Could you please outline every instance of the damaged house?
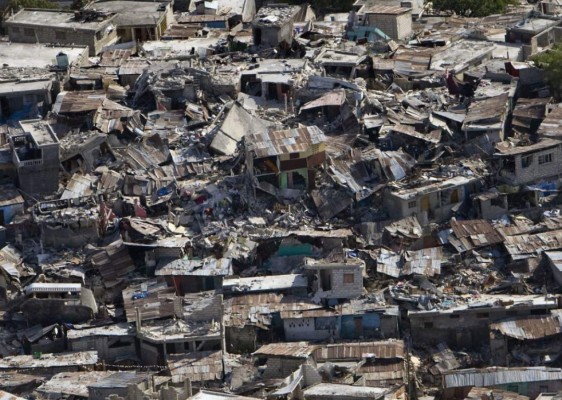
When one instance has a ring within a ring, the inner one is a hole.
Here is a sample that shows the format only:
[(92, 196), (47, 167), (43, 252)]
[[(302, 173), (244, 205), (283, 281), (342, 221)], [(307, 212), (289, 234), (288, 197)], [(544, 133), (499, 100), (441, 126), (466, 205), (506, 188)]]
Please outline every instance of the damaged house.
[(253, 45), (267, 47), (289, 47), (295, 34), (294, 27), (294, 22), (299, 22), (304, 20), (303, 13), (306, 12), (306, 7), (296, 6), (291, 6), (283, 4), (272, 4), (274, 5), (265, 6), (259, 9), (252, 23)]
[(53, 191), (58, 189), (59, 181), (59, 171), (60, 161), (59, 150), (60, 144), (56, 134), (48, 123), (40, 120), (28, 120), (26, 121), (20, 121), (18, 133), (10, 136), (9, 141), (10, 147), (12, 151), (12, 161), (16, 168), (18, 179), (18, 187), (26, 193), (30, 194)]
[(245, 140), (246, 146), (246, 160), (248, 172), (256, 181), (258, 187), (267, 192), (277, 189), (295, 189), (306, 190), (314, 188), (315, 182), (315, 168), (325, 163), (325, 146), (326, 138), (323, 132), (316, 126), (308, 126), (294, 129), (268, 132), (247, 136)]
[(561, 352), (560, 343), (560, 337), (562, 333), (562, 326), (559, 313), (555, 309), (551, 314), (541, 315), (533, 315), (526, 317), (516, 317), (497, 322), (490, 325), (490, 347), (495, 366), (508, 366), (519, 363), (526, 365), (533, 364), (540, 364), (557, 358)]
[(384, 198), (385, 205), (391, 218), (399, 219), (414, 215), (421, 221), (429, 221), (433, 220), (442, 221), (450, 218), (453, 214), (466, 200), (470, 198), (470, 194), (477, 192), (480, 186), (479, 179), (474, 177), (456, 176), (456, 177), (432, 183), (428, 180), (426, 185), (389, 191)]
[(75, 12), (67, 11), (40, 9), (22, 9), (3, 22), (8, 34), (10, 41), (28, 43), (55, 43), (85, 45), (89, 47), (89, 55), (94, 56), (100, 53), (103, 47), (116, 43), (119, 39), (114, 22), (117, 16), (111, 13), (100, 12), (93, 10), (84, 10)]
[(494, 155), (499, 164), (499, 179), (511, 186), (517, 186), (543, 182), (548, 182), (557, 183), (562, 175), (559, 164), (562, 159), (562, 142), (555, 139), (546, 138), (532, 144), (516, 146), (512, 146), (507, 142), (498, 143), (496, 146), (497, 151)]

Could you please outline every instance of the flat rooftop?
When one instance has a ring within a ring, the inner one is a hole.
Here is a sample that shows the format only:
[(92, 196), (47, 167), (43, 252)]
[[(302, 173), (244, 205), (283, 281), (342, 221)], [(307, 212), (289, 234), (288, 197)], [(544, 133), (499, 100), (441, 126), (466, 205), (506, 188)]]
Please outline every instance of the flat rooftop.
[(49, 124), (39, 119), (35, 120), (30, 120), (20, 121), (19, 123), (23, 131), (31, 135), (37, 146), (42, 146), (52, 144), (59, 144), (58, 138), (52, 129)]
[(114, 21), (118, 26), (154, 26), (159, 24), (160, 18), (166, 13), (165, 8), (169, 2), (124, 1), (117, 0), (115, 1), (106, 1), (94, 3), (88, 6), (88, 9), (110, 13), (116, 13), (117, 15)]
[(391, 15), (400, 15), (412, 11), (412, 9), (410, 8), (398, 6), (382, 6), (378, 5), (372, 7), (365, 10), (365, 14)]
[(400, 198), (404, 200), (408, 200), (416, 197), (420, 195), (426, 194), (450, 188), (462, 186), (469, 183), (474, 181), (476, 178), (469, 178), (462, 176), (458, 176), (445, 180), (433, 183), (429, 183), (423, 186), (412, 188), (407, 188), (391, 193), (395, 196)]
[(105, 27), (116, 15), (110, 15), (100, 16), (96, 18), (88, 18), (86, 19), (81, 16), (77, 18), (78, 13), (55, 10), (35, 9), (23, 9), (3, 22), (6, 26), (15, 25), (37, 26), (55, 28), (62, 28), (79, 30), (84, 31), (97, 31)]
[(529, 19), (525, 19), (519, 22), (513, 26), (508, 29), (511, 31), (530, 33), (539, 33), (553, 26), (559, 25), (561, 21), (552, 19), (540, 18), (533, 18)]
[(51, 46), (43, 44), (37, 44), (0, 42), (0, 58), (3, 64), (7, 64), (9, 67), (24, 68), (41, 68), (48, 67), (52, 65), (56, 65), (56, 55), (62, 52), (66, 54), (71, 65), (80, 65), (83, 57), (87, 58), (88, 54), (88, 46), (66, 46), (62, 47), (58, 46)]
[(272, 5), (268, 6), (265, 6), (259, 9), (254, 19), (253, 24), (255, 26), (267, 27), (268, 26), (281, 26), (287, 23), (297, 15), (301, 9), (300, 6), (280, 5)]

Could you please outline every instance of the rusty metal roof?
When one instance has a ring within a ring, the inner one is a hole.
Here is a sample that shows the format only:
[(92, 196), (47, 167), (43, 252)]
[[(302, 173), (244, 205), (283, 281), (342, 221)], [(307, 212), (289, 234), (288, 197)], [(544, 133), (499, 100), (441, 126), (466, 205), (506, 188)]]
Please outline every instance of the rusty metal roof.
[(96, 111), (102, 104), (106, 97), (104, 91), (76, 91), (74, 92), (62, 92), (58, 95), (55, 103), (53, 106), (53, 111), (55, 114), (76, 113), (89, 112)]
[(504, 245), (506, 249), (512, 257), (535, 254), (548, 250), (557, 250), (562, 249), (562, 230), (557, 230), (535, 234), (527, 234), (512, 236), (508, 236), (505, 238)]
[(555, 335), (562, 333), (562, 325), (560, 320), (557, 315), (540, 315), (538, 316), (530, 316), (522, 318), (511, 318), (500, 322), (494, 323), (490, 325), (490, 330), (496, 330), (509, 337), (521, 340), (533, 340)]
[(460, 254), (461, 253), (475, 248), (493, 245), (503, 242), (503, 239), (500, 233), (486, 220), (451, 220), (451, 227), (455, 236), (448, 237), (450, 242)]
[(307, 299), (273, 293), (261, 293), (257, 294), (244, 294), (225, 300), (224, 305), (224, 324), (227, 326), (238, 327), (242, 327), (246, 325), (255, 325), (265, 329), (271, 324), (272, 314), (277, 312), (290, 311), (294, 311), (298, 312), (306, 310), (321, 308), (321, 306)]
[(319, 346), (311, 345), (307, 342), (289, 342), (285, 343), (273, 343), (262, 346), (252, 354), (256, 356), (277, 357), (295, 358), (306, 359), (312, 355), (317, 347)]
[(249, 145), (249, 149), (255, 152), (257, 158), (273, 156), (284, 154), (306, 152), (310, 150), (311, 146), (318, 145), (326, 141), (326, 137), (322, 131), (316, 126), (303, 127), (288, 130), (274, 131), (248, 135), (245, 140)]
[(388, 340), (386, 341), (360, 342), (333, 344), (326, 345), (315, 350), (315, 356), (317, 361), (344, 360), (360, 360), (367, 357), (371, 357), (388, 359), (397, 358), (404, 358), (405, 349), (404, 342), (400, 340)]
[(184, 382), (187, 378), (194, 382), (217, 381), (222, 380), (223, 374), (223, 368), (222, 351), (204, 351), (202, 352), (195, 352), (184, 354), (173, 354), (168, 356), (168, 367), (172, 376), (172, 382), (177, 383)]

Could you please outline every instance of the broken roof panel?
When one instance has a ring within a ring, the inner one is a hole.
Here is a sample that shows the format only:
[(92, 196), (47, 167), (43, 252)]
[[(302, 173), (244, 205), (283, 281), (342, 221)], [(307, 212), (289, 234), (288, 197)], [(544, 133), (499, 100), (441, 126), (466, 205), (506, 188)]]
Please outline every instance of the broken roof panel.
[(545, 338), (551, 336), (562, 334), (562, 324), (559, 315), (539, 315), (535, 316), (531, 315), (526, 317), (518, 318), (513, 318), (490, 324), (490, 331), (496, 330), (509, 337), (520, 340), (533, 340)]
[(449, 241), (454, 247), (460, 253), (476, 248), (493, 245), (503, 242), (503, 238), (489, 222), (485, 220), (451, 220), (451, 227), (455, 237), (450, 236)]
[(157, 267), (155, 274), (157, 276), (227, 276), (232, 275), (232, 260), (225, 258), (216, 259), (215, 257), (208, 257), (204, 259), (188, 259), (162, 260)]
[(400, 275), (407, 275), (416, 274), (430, 277), (441, 273), (441, 264), (443, 255), (441, 247), (435, 247), (433, 248), (427, 248), (416, 251), (406, 251), (404, 257), (405, 262)]
[(284, 275), (259, 276), (246, 278), (236, 278), (224, 279), (223, 284), (223, 290), (235, 293), (249, 292), (270, 291), (290, 289), (306, 288), (308, 285), (308, 280), (305, 275), (293, 274), (288, 274)]
[(237, 102), (233, 102), (230, 106), (225, 118), (220, 122), (215, 122), (215, 124), (220, 125), (216, 134), (209, 148), (221, 154), (230, 155), (234, 154), (237, 150), (238, 143), (247, 135), (260, 134), (267, 131), (269, 127), (274, 124), (262, 119), (252, 114), (245, 109)]
[(307, 110), (329, 106), (341, 107), (346, 100), (346, 95), (344, 89), (339, 89), (328, 93), (320, 97), (305, 104), (300, 108), (300, 112)]

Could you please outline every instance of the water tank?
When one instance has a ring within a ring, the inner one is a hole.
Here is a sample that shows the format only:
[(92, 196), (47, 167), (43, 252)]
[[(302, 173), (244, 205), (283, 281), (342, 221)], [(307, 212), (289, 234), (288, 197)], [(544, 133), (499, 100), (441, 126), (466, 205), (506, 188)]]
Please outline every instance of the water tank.
[(57, 65), (59, 68), (68, 68), (69, 64), (69, 61), (67, 53), (61, 52), (56, 55), (56, 59)]

